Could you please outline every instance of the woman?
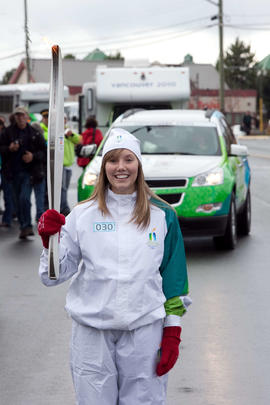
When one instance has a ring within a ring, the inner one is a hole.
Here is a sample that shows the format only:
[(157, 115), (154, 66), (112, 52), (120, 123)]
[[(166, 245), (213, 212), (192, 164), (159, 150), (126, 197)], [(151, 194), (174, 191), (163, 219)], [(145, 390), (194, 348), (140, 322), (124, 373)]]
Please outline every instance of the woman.
[[(101, 142), (103, 138), (102, 133), (97, 127), (98, 124), (94, 116), (91, 116), (87, 118), (86, 123), (85, 125), (86, 129), (82, 134), (82, 140), (81, 144), (83, 145), (96, 144), (97, 148)], [(78, 157), (77, 160), (77, 164), (84, 169), (88, 164), (91, 160), (90, 157)]]
[(184, 247), (180, 229), (174, 210), (154, 195), (145, 183), (142, 168), (139, 141), (127, 131), (117, 128), (112, 130), (104, 146), (102, 164), (98, 182), (90, 199), (76, 206), (67, 218), (61, 231), (60, 248), (60, 275), (58, 280), (50, 280), (47, 275), (48, 247), (49, 235), (59, 232), (66, 219), (54, 210), (46, 211), (39, 224), (39, 231), (45, 248), (41, 257), (40, 276), (43, 283), (48, 286), (58, 284), (73, 277), (67, 296), (66, 309), (73, 321), (71, 347), (71, 369), (78, 404), (121, 405), (151, 404), (156, 405), (165, 404), (167, 380), (167, 373), (174, 365), (178, 358), (181, 328), (180, 320), (186, 309), (188, 286)]

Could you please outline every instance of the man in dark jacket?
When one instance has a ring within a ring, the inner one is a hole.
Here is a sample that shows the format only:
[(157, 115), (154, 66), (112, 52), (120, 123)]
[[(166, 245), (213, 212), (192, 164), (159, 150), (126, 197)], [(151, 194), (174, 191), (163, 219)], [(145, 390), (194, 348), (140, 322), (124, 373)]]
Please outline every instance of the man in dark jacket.
[(27, 123), (28, 115), (26, 111), (23, 107), (17, 107), (14, 112), (15, 124), (7, 127), (0, 137), (0, 152), (2, 156), (2, 175), (7, 183), (11, 185), (14, 191), (15, 200), (17, 213), (20, 225), (20, 232), (19, 236), (22, 240), (34, 234), (31, 222), (31, 193), (33, 184), (44, 181), (45, 172), (44, 169), (44, 164), (46, 157), (46, 144), (44, 138), (33, 128)]

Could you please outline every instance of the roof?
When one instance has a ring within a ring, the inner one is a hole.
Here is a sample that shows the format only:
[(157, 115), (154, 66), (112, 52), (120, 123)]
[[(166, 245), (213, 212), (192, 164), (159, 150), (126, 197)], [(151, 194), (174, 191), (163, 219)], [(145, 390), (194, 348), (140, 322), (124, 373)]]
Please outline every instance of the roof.
[[(190, 78), (191, 84), (191, 89), (211, 90), (215, 90), (219, 89), (220, 85), (219, 73), (216, 69), (212, 64), (206, 64), (194, 63), (191, 55), (187, 54), (185, 58), (183, 63), (179, 65), (172, 64), (166, 66), (177, 66), (188, 67), (189, 71)], [(225, 82), (225, 89), (229, 89), (228, 85)]]
[(94, 61), (103, 61), (108, 58), (107, 57), (105, 53), (100, 50), (101, 49), (96, 48), (96, 49), (89, 53), (83, 60)]
[(257, 64), (257, 67), (259, 67), (259, 69), (266, 70), (270, 70), (270, 54), (267, 56)]
[(125, 118), (121, 115), (114, 123), (115, 128), (118, 124), (135, 125), (146, 125), (151, 123), (151, 125), (170, 125), (187, 123), (198, 124), (200, 123), (205, 125), (206, 123), (212, 125), (206, 117), (206, 111), (202, 110), (145, 110), (141, 111), (138, 111), (132, 114)]
[[(49, 83), (26, 83), (24, 84), (16, 83), (14, 84), (10, 84), (0, 85), (0, 91), (2, 94), (11, 93), (21, 93), (21, 100), (38, 99), (48, 99), (50, 88), (50, 87)], [(64, 96), (66, 99), (69, 95), (69, 90), (67, 86), (64, 86)]]
[[(83, 83), (93, 81), (95, 80), (95, 75), (96, 67), (100, 65), (100, 61), (79, 60), (69, 59), (63, 59), (62, 62), (63, 66), (63, 70), (64, 84), (70, 86), (82, 86)], [(34, 82), (50, 82), (51, 59), (31, 59), (31, 76)], [(19, 79), (20, 75), (25, 67), (25, 63), (24, 58), (15, 72), (12, 76), (9, 83), (16, 83)], [(106, 60), (103, 64), (113, 67), (123, 66), (123, 60)]]
[[(213, 65), (209, 64), (198, 64), (192, 63), (187, 65), (189, 69), (190, 75), (190, 79), (192, 83), (193, 87), (201, 89), (219, 89), (220, 84), (219, 83), (219, 74), (218, 72)], [(225, 89), (229, 88), (225, 83)], [(184, 63), (183, 66), (186, 66)]]

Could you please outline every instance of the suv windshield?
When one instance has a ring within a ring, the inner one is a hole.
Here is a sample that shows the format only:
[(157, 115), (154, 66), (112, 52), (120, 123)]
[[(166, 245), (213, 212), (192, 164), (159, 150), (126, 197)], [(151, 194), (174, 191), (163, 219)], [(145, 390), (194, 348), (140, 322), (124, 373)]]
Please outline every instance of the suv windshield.
[(173, 154), (196, 155), (221, 155), (220, 144), (216, 128), (214, 127), (188, 125), (162, 126), (152, 126), (121, 126), (121, 128), (125, 129), (136, 136), (140, 141), (142, 154)]

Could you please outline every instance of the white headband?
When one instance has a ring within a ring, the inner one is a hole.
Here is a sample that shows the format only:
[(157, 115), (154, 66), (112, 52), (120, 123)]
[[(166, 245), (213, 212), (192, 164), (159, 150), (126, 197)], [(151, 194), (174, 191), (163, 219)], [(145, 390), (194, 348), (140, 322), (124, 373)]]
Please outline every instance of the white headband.
[(103, 158), (109, 151), (119, 149), (127, 149), (133, 152), (141, 163), (143, 161), (142, 160), (140, 148), (140, 141), (133, 135), (127, 131), (121, 128), (115, 128), (111, 130), (107, 140), (106, 141), (103, 148), (102, 157)]

